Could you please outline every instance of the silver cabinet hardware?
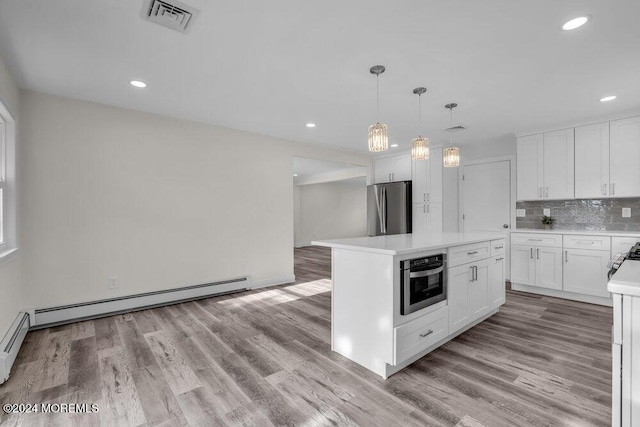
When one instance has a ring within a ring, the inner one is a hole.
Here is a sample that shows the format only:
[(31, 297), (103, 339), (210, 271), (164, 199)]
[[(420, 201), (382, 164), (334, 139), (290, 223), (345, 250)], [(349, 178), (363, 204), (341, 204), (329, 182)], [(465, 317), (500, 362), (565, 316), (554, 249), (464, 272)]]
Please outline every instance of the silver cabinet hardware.
[(426, 195), (427, 194), (423, 193), (423, 202), (426, 202)]
[(426, 205), (427, 209), (427, 213), (430, 213), (430, 205)]
[(504, 225), (503, 223), (503, 228), (508, 229), (509, 227), (509, 225), (505, 223)]
[(471, 277), (470, 282), (473, 282), (474, 280), (474, 266), (470, 266), (469, 269), (470, 267)]
[(390, 172), (388, 175), (389, 182), (391, 182), (392, 181), (391, 174)]
[(591, 245), (596, 243), (593, 241), (578, 241), (575, 243), (579, 244), (583, 244), (587, 245), (585, 244)]
[(428, 191), (427, 196), (427, 202), (430, 201), (430, 194)]
[(605, 184), (607, 183), (603, 184), (603, 195), (607, 195), (607, 184)]
[(540, 242), (543, 240), (541, 239), (533, 239), (529, 238), (528, 240), (531, 241), (536, 241)]
[(504, 257), (499, 257), (501, 258), (497, 258), (496, 261), (500, 261), (504, 260)]
[(539, 260), (540, 259), (539, 252), (540, 251), (538, 247), (536, 250), (536, 258)]
[(498, 249), (502, 249), (503, 247), (501, 244), (500, 246), (496, 246), (493, 248), (497, 250)]
[(611, 183), (611, 195), (615, 195), (615, 183)]
[(533, 259), (533, 248), (530, 248), (530, 258)]
[(428, 336), (433, 333), (433, 330), (428, 330), (427, 332), (419, 334), (421, 338), (422, 336), (423, 338)]
[(474, 270), (474, 281), (477, 281), (478, 279), (478, 270), (477, 266), (473, 266)]
[(543, 187), (539, 187), (538, 195), (540, 199), (541, 198), (543, 197), (542, 188)]
[(467, 255), (473, 255), (478, 253), (478, 251), (472, 251), (467, 253), (469, 254)]
[(549, 187), (547, 186), (545, 190), (545, 198), (548, 198), (549, 196)]
[(568, 252), (569, 251), (565, 250), (565, 262), (568, 262)]

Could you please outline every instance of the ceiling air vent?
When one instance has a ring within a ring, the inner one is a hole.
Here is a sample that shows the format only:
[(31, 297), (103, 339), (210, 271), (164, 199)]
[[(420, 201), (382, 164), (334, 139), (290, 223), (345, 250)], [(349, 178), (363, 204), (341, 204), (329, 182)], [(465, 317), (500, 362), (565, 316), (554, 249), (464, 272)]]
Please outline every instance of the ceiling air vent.
[(450, 132), (455, 132), (462, 131), (467, 129), (467, 127), (461, 124), (457, 124), (443, 129), (443, 131)]
[(141, 15), (143, 19), (154, 22), (184, 33), (188, 33), (193, 25), (199, 12), (197, 9), (175, 0), (166, 1), (162, 0), (144, 0)]

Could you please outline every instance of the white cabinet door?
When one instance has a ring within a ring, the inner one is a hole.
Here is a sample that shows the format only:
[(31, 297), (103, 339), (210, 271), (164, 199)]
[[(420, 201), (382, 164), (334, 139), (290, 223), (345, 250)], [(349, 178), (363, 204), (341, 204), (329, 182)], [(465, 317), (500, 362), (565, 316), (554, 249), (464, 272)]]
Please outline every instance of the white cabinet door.
[(543, 134), (539, 134), (517, 138), (517, 166), (516, 170), (517, 174), (517, 200), (532, 200), (541, 199), (543, 195), (542, 192), (543, 183), (542, 179), (543, 173)]
[(397, 181), (412, 180), (412, 171), (411, 156), (408, 154), (405, 155), (395, 156), (393, 158), (392, 179), (392, 181)]
[(468, 296), (470, 321), (475, 320), (487, 314), (490, 310), (489, 272), (489, 265), (490, 259), (485, 259), (471, 264), (472, 270), (472, 276), (468, 284)]
[(412, 204), (412, 234), (426, 233), (428, 228), (427, 221), (427, 210), (426, 212), (427, 204)]
[(443, 171), (443, 152), (442, 148), (435, 148), (430, 150), (429, 167), (429, 175), (428, 184), (429, 184), (427, 201), (433, 203), (442, 203), (443, 197), (443, 183), (442, 179)]
[(542, 247), (538, 248), (534, 248), (534, 255), (536, 259), (536, 272), (535, 270), (536, 281), (535, 286), (553, 289), (561, 290), (563, 286), (562, 279), (563, 274), (562, 257), (562, 248), (557, 248)]
[(575, 128), (575, 198), (581, 199), (586, 198), (597, 198), (609, 196), (609, 166), (610, 162), (609, 153), (610, 148), (609, 137), (609, 122), (579, 127)]
[(533, 255), (534, 250), (531, 246), (513, 245), (511, 247), (511, 280), (513, 283), (525, 285), (535, 285), (536, 278), (535, 274), (536, 266), (535, 259)]
[(412, 163), (413, 167), (412, 172), (412, 199), (413, 203), (427, 203), (428, 181), (429, 160), (413, 160)]
[(449, 333), (451, 334), (465, 326), (470, 322), (468, 292), (468, 285), (472, 276), (472, 270), (469, 264), (459, 266), (448, 269), (447, 295), (449, 311)]
[(504, 254), (500, 256), (494, 257), (489, 260), (489, 282), (490, 304), (490, 310), (494, 310), (506, 302), (505, 293), (505, 261)]
[(392, 171), (394, 166), (395, 160), (393, 157), (387, 157), (385, 158), (376, 159), (374, 166), (375, 171), (374, 175), (375, 179), (375, 183), (383, 183), (392, 181)]
[(609, 250), (603, 251), (576, 249), (565, 249), (564, 254), (564, 265), (563, 290), (571, 292), (608, 298), (610, 295), (607, 289), (607, 263), (610, 258), (610, 254)]
[(610, 195), (614, 197), (640, 197), (640, 117), (626, 119), (610, 122)]
[(543, 165), (544, 199), (574, 199), (574, 128), (569, 129), (544, 133), (543, 140)]
[(432, 233), (438, 233), (442, 232), (443, 224), (443, 208), (442, 203), (428, 203), (427, 206), (427, 232)]

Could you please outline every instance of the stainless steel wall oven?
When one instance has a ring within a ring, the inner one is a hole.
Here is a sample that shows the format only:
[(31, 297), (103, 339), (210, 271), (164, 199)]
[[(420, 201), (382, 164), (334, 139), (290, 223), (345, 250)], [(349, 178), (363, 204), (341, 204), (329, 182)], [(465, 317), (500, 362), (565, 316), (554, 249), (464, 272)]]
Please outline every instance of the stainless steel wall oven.
[(447, 299), (447, 281), (446, 254), (440, 254), (431, 256), (401, 261), (401, 287), (400, 291), (401, 301), (401, 305), (400, 310), (402, 315), (406, 315), (434, 304)]

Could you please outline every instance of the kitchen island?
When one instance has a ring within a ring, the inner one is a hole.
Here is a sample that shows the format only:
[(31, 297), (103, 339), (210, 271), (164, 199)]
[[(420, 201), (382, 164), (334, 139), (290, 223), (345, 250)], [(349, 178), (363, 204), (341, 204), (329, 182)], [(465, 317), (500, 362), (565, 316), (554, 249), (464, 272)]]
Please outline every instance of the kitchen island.
[[(505, 248), (505, 235), (496, 233), (438, 233), (434, 234), (409, 234), (317, 241), (311, 243), (332, 248), (332, 349), (383, 377), (387, 378), (483, 320), (496, 313), (505, 300), (504, 260)], [(401, 291), (404, 279), (400, 269), (403, 261), (436, 256), (446, 254), (444, 281), (447, 298), (411, 313), (402, 314)]]

